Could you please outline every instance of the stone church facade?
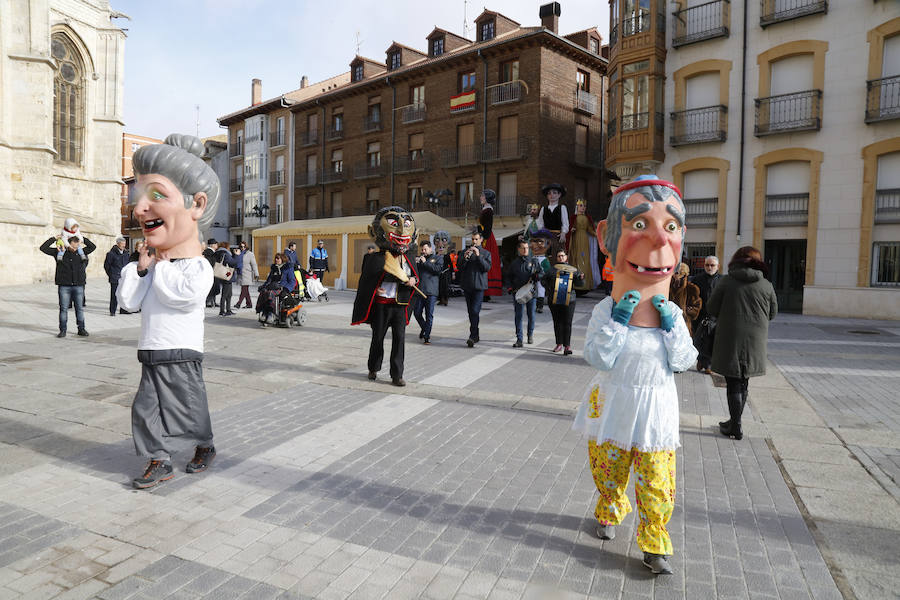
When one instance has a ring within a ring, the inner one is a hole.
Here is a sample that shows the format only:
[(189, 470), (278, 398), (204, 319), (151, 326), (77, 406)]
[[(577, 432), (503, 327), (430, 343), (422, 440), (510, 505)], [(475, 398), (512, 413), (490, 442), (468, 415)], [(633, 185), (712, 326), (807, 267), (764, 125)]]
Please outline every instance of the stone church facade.
[(89, 277), (102, 275), (103, 255), (120, 232), (121, 151), (123, 124), (124, 33), (112, 20), (126, 15), (115, 12), (106, 0), (0, 0), (0, 20), (7, 24), (0, 29), (0, 237), (3, 241), (0, 257), (0, 285), (22, 284), (53, 279), (55, 264), (37, 249), (46, 238), (59, 232), (67, 216), (79, 220), (82, 232), (99, 247), (89, 263)]

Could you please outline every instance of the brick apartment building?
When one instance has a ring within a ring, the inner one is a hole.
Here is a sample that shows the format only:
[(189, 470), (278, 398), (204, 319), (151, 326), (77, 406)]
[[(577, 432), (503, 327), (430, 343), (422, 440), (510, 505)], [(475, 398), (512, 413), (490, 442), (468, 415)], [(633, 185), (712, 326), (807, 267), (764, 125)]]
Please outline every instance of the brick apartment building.
[(350, 63), (350, 72), (264, 102), (254, 82), (254, 105), (218, 119), (220, 124), (229, 128), (229, 151), (235, 165), (229, 193), (233, 225), (242, 221), (254, 226), (283, 221), (370, 214), (383, 205), (398, 204), (472, 224), (479, 213), (477, 196), (484, 186), (498, 191), (498, 216), (523, 215), (526, 203), (541, 201), (540, 185), (554, 180), (568, 186), (570, 205), (577, 196), (586, 198), (592, 213), (604, 210), (608, 186), (603, 165), (603, 101), (607, 60), (601, 54), (601, 37), (594, 28), (561, 37), (557, 31), (559, 5), (554, 3), (541, 8), (541, 26), (525, 27), (501, 14), (486, 9), (475, 21), (475, 42), (438, 28), (427, 34), (425, 53), (395, 42), (387, 49), (384, 62), (357, 56)]

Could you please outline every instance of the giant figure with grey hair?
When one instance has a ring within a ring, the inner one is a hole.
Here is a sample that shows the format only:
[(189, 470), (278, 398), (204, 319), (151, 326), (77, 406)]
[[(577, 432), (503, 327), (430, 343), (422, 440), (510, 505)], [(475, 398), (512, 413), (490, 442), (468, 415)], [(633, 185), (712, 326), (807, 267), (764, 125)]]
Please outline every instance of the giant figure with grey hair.
[(138, 346), (138, 359), (142, 366), (142, 376), (132, 407), (132, 433), (137, 454), (150, 459), (142, 475), (133, 480), (133, 487), (140, 489), (152, 487), (173, 477), (172, 454), (189, 443), (195, 445), (194, 456), (184, 469), (190, 474), (206, 470), (216, 454), (202, 371), (205, 299), (213, 281), (212, 266), (202, 255), (201, 233), (210, 225), (216, 212), (219, 194), (218, 177), (201, 157), (204, 147), (197, 137), (172, 133), (162, 144), (141, 147), (132, 158), (137, 181), (134, 212), (146, 241), (136, 262), (131, 262), (122, 269), (117, 295), (120, 304), (128, 311), (141, 311), (141, 330)]
[(631, 468), (635, 470), (635, 494), (640, 518), (636, 539), (643, 552), (643, 563), (655, 574), (672, 573), (667, 559), (674, 551), (666, 526), (674, 510), (676, 453), (679, 442), (679, 408), (674, 373), (686, 370), (698, 356), (678, 306), (667, 299), (671, 278), (680, 261), (684, 232), (684, 207), (679, 189), (671, 183), (652, 176), (642, 176), (615, 191), (606, 220), (600, 223), (596, 233), (601, 250), (607, 255), (615, 274), (612, 294), (595, 306), (586, 332), (584, 358), (598, 370), (583, 398), (572, 427), (587, 434), (590, 466), (599, 495), (595, 510), (598, 537), (612, 540), (616, 527), (632, 509), (626, 494)]

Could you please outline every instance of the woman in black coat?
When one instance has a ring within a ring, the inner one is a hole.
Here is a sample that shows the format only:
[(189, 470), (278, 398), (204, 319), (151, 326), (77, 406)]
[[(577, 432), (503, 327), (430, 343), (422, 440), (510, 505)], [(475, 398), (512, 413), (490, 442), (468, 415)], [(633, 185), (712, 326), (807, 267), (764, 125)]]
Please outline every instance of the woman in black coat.
[(728, 266), (728, 274), (720, 280), (710, 296), (707, 310), (710, 315), (717, 318), (716, 333), (712, 357), (712, 370), (726, 377), (726, 391), (730, 420), (719, 423), (721, 434), (738, 440), (742, 438), (741, 417), (748, 395), (748, 377), (765, 375), (768, 322), (777, 315), (777, 298), (772, 284), (767, 280), (768, 270), (758, 250), (750, 246), (745, 246), (736, 251)]

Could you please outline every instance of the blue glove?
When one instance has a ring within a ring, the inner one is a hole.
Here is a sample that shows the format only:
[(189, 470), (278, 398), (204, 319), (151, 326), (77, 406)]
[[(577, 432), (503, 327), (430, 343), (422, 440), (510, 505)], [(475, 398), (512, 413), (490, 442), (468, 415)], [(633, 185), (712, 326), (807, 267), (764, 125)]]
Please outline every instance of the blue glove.
[(641, 296), (637, 290), (632, 290), (625, 293), (612, 311), (611, 316), (613, 320), (623, 325), (627, 325), (635, 308), (638, 304)]
[(660, 293), (651, 298), (652, 305), (660, 312), (661, 322), (660, 327), (668, 332), (671, 331), (674, 326), (674, 318), (666, 297)]

